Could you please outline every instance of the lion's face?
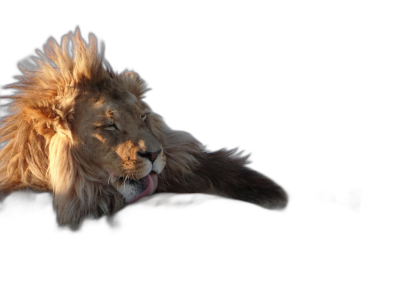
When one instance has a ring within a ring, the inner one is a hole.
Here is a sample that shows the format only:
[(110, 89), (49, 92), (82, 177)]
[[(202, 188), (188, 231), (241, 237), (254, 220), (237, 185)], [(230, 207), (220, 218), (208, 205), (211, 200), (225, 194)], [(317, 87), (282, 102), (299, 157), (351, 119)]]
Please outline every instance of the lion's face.
[(153, 193), (157, 187), (157, 175), (164, 169), (166, 158), (162, 146), (152, 132), (152, 118), (150, 109), (147, 105), (117, 83), (115, 86), (103, 89), (99, 92), (89, 93), (82, 96), (76, 102), (75, 111), (72, 123), (72, 132), (77, 142), (76, 146), (80, 157), (85, 160), (85, 165), (90, 166), (90, 170), (84, 170), (94, 176), (95, 180), (104, 184), (112, 184), (124, 197), (127, 202), (131, 202), (139, 198)]

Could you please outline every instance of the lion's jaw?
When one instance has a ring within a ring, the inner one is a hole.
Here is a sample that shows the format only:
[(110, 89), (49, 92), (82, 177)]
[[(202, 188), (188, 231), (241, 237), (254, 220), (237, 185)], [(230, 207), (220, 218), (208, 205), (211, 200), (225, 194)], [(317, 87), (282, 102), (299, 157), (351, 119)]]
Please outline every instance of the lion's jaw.
[(115, 189), (122, 195), (127, 203), (131, 203), (143, 197), (148, 196), (154, 193), (157, 188), (158, 184), (158, 175), (163, 169), (165, 165), (165, 158), (162, 152), (157, 158), (153, 163), (151, 167), (151, 171), (145, 176), (137, 180), (126, 177), (118, 177), (114, 175), (110, 174), (110, 182)]
[(143, 178), (139, 180), (132, 180), (121, 178), (115, 179), (112, 183), (113, 187), (122, 195), (127, 203), (131, 203), (143, 197), (153, 194), (157, 188), (158, 184), (158, 180), (157, 173), (151, 172)]

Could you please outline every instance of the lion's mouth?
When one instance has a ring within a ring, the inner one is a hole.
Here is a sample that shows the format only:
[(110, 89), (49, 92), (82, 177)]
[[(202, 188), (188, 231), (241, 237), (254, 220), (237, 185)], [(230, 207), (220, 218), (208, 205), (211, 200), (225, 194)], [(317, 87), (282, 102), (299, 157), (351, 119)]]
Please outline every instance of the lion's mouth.
[(113, 184), (114, 186), (122, 195), (127, 203), (132, 203), (143, 197), (148, 196), (153, 194), (157, 188), (158, 184), (158, 180), (157, 173), (152, 172), (139, 180), (128, 180), (121, 177)]

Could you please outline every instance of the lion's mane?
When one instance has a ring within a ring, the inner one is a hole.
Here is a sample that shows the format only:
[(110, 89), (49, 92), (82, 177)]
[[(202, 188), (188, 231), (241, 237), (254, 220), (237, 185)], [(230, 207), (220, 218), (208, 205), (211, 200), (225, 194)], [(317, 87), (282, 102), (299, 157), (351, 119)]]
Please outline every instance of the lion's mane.
[[(54, 202), (56, 210), (61, 212), (58, 216), (59, 223), (72, 222), (79, 223), (81, 216), (91, 214), (95, 216), (109, 213), (121, 207), (124, 203), (119, 194), (112, 187), (96, 183), (92, 178), (95, 171), (81, 159), (79, 152), (75, 151), (74, 140), (70, 128), (74, 113), (74, 102), (78, 95), (94, 88), (100, 89), (106, 78), (118, 78), (137, 98), (142, 98), (147, 89), (146, 83), (134, 72), (115, 73), (103, 58), (104, 46), (99, 52), (95, 35), (90, 35), (89, 44), (85, 43), (81, 37), (79, 29), (75, 33), (64, 36), (61, 45), (51, 38), (44, 47), (44, 52), (37, 50), (38, 56), (18, 66), (23, 74), (17, 77), (18, 81), (5, 87), (18, 90), (15, 94), (6, 97), (13, 100), (9, 105), (10, 115), (1, 120), (0, 142), (7, 143), (0, 152), (0, 188), (4, 193), (27, 188), (45, 191), (52, 191), (56, 197)], [(164, 131), (167, 127), (163, 124), (158, 124)], [(158, 130), (158, 136), (164, 135)]]

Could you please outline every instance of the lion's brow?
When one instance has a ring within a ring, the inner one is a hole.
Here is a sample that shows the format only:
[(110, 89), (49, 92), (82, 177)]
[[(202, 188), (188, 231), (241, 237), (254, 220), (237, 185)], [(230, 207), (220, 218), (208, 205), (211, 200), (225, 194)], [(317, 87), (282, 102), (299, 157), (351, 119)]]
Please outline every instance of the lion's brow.
[(108, 109), (105, 114), (108, 118), (113, 118), (114, 116), (118, 116), (118, 112), (117, 111), (112, 109)]

